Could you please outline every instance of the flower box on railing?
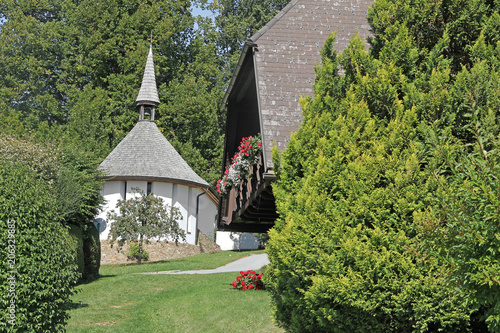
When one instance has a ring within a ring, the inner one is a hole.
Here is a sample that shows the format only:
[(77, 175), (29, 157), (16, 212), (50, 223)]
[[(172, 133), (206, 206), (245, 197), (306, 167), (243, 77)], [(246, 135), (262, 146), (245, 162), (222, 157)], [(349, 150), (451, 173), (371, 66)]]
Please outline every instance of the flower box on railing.
[(262, 146), (260, 134), (254, 137), (250, 136), (242, 139), (241, 143), (238, 148), (238, 151), (231, 160), (231, 164), (226, 167), (223, 177), (217, 181), (216, 189), (221, 196), (226, 197), (232, 188), (239, 188), (243, 180), (246, 180), (250, 178), (252, 174), (249, 169), (254, 165), (257, 164), (261, 156), (262, 150)]

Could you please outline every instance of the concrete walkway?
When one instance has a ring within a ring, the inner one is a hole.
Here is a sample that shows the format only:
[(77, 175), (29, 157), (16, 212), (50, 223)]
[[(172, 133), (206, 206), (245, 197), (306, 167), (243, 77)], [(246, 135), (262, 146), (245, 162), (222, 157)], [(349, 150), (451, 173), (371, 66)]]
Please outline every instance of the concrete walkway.
[(139, 274), (177, 274), (175, 275), (184, 274), (212, 274), (216, 273), (237, 272), (251, 270), (257, 270), (270, 263), (268, 259), (267, 254), (255, 254), (240, 259), (215, 269), (205, 270), (179, 271), (164, 271), (156, 272), (136, 273)]

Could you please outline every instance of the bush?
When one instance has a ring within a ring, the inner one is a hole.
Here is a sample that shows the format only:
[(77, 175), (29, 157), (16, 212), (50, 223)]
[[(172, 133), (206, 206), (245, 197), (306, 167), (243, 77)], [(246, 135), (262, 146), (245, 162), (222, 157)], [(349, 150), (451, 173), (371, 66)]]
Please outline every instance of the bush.
[(83, 279), (83, 277), (85, 270), (85, 263), (83, 247), (84, 242), (83, 241), (83, 237), (82, 228), (78, 225), (69, 224), (68, 229), (70, 237), (68, 242), (73, 253), (75, 257), (75, 262), (77, 266), (77, 269)]
[(240, 275), (233, 281), (231, 285), (235, 288), (243, 291), (250, 290), (261, 290), (265, 289), (262, 279), (263, 274), (258, 274), (254, 271), (248, 270), (250, 271), (240, 271)]
[[(454, 229), (443, 233), (458, 241), (454, 248), (440, 252), (426, 246), (421, 221), (431, 212), (438, 222), (449, 220), (460, 211), (460, 205), (447, 207), (448, 213), (435, 199), (440, 193), (432, 172), (444, 163), (444, 159), (428, 142), (430, 133), (437, 132), (437, 143), (447, 139), (451, 148), (472, 142), (475, 138), (465, 125), (480, 122), (490, 137), (499, 137), (500, 87), (498, 69), (499, 40), (491, 35), (485, 25), (497, 32), (499, 25), (498, 3), (488, 5), (480, 1), (448, 6), (426, 2), (380, 0), (373, 3), (369, 19), (375, 33), (370, 52), (365, 51), (365, 43), (355, 36), (342, 54), (337, 55), (333, 49), (334, 37), (328, 39), (322, 52), (322, 66), (317, 67), (314, 98), (301, 99), (304, 117), (300, 130), (292, 136), (283, 156), (282, 168), (275, 173), (280, 177), (273, 186), (279, 218), (271, 231), (267, 250), (271, 262), (264, 278), (273, 300), (276, 320), (290, 332), (485, 332), (483, 313), (487, 307), (491, 331), (498, 329), (497, 275), (489, 270), (498, 267), (498, 233), (482, 227), (487, 223), (483, 218), (498, 221), (497, 199), (485, 200), (498, 193), (493, 186), (496, 174), (488, 175), (488, 186), (478, 174), (479, 160), (472, 161), (477, 171), (462, 176), (479, 179), (473, 186), (474, 194), (460, 195), (483, 212), (473, 212), (468, 220), (480, 227), (482, 237), (464, 237)], [(461, 275), (443, 263), (442, 254), (468, 260)], [(463, 177), (450, 177), (452, 195), (467, 190), (456, 185), (464, 182)], [(451, 203), (453, 195), (440, 197)], [(453, 171), (444, 167), (444, 178)], [(431, 16), (439, 22), (438, 26), (428, 20)], [(463, 161), (456, 161), (460, 169), (465, 168)], [(466, 252), (455, 250), (469, 246)], [(475, 194), (485, 192), (479, 200)], [(457, 31), (452, 37), (447, 31)]]
[[(133, 260), (137, 260), (139, 256), (139, 243), (137, 242), (130, 242), (129, 245), (127, 252), (127, 255), (128, 259)], [(149, 255), (147, 251), (143, 248), (142, 253), (142, 260), (147, 261), (149, 260)]]
[(450, 283), (469, 300), (471, 307), (479, 309), (490, 332), (500, 332), (500, 174), (500, 158), (498, 154), (499, 140), (481, 129), (475, 121), (471, 133), (476, 137), (475, 145), (464, 145), (442, 139), (434, 141), (436, 151), (443, 156), (444, 164), (434, 172), (434, 178), (439, 187), (435, 197), (437, 203), (435, 209), (430, 209), (420, 215), (417, 221), (421, 227), (426, 251), (439, 259), (442, 266), (447, 268)]
[[(9, 332), (50, 332), (63, 331), (68, 317), (66, 305), (74, 291), (73, 287), (78, 278), (74, 255), (68, 243), (69, 235), (68, 230), (60, 223), (54, 203), (54, 195), (48, 183), (26, 165), (0, 159), (0, 243), (10, 245), (0, 247), (0, 309), (0, 331)], [(14, 234), (14, 239), (8, 236)]]
[[(50, 332), (63, 331), (68, 317), (67, 311), (69, 298), (74, 292), (73, 286), (81, 275), (86, 273), (88, 265), (85, 254), (87, 239), (86, 230), (81, 229), (95, 214), (102, 200), (99, 193), (101, 181), (91, 158), (74, 148), (65, 146), (64, 153), (53, 144), (47, 143), (40, 145), (29, 140), (10, 137), (3, 133), (0, 137), (0, 243), (9, 245), (0, 249), (0, 305), (3, 310), (0, 316), (0, 331), (39, 332)], [(98, 247), (92, 264), (98, 269)]]

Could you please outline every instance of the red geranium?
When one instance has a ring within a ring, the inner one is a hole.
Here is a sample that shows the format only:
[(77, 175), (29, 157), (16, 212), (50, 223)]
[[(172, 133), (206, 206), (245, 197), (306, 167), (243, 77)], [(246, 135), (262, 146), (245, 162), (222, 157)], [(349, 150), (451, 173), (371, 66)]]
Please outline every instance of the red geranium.
[(244, 137), (239, 145), (238, 150), (234, 155), (231, 161), (231, 164), (227, 166), (223, 174), (222, 178), (217, 181), (216, 190), (223, 196), (227, 195), (232, 187), (238, 187), (242, 180), (247, 179), (251, 176), (249, 173), (249, 167), (258, 163), (262, 150), (262, 146), (260, 134), (256, 136)]
[(240, 271), (240, 275), (236, 279), (236, 281), (233, 281), (232, 286), (237, 289), (246, 290), (260, 290), (264, 289), (264, 285), (262, 281), (262, 274), (257, 275), (255, 271), (248, 270), (250, 271)]

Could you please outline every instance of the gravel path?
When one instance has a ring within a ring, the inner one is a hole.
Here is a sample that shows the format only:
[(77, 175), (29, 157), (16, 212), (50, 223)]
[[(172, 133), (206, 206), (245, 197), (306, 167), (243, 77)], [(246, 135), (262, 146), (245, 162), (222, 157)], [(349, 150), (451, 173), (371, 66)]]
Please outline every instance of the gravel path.
[(231, 272), (237, 272), (251, 270), (257, 270), (270, 263), (268, 259), (267, 254), (255, 254), (250, 256), (242, 258), (233, 262), (215, 269), (205, 270), (179, 271), (162, 271), (158, 272), (136, 273), (139, 274), (199, 274), (209, 274)]

